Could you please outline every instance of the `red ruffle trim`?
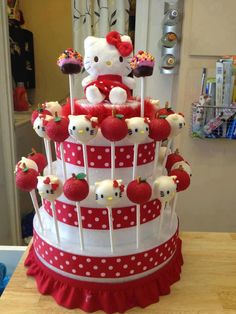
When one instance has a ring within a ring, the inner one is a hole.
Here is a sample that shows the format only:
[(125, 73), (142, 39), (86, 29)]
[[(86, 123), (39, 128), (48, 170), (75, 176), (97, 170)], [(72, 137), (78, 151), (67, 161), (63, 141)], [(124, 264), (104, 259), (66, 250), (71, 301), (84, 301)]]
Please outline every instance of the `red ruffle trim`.
[(163, 267), (154, 273), (143, 278), (127, 282), (114, 284), (110, 283), (96, 283), (71, 279), (58, 274), (49, 269), (40, 262), (34, 252), (33, 245), (30, 249), (28, 256), (25, 261), (25, 266), (29, 267), (27, 275), (35, 277), (39, 292), (45, 295), (51, 295), (58, 304), (70, 309), (79, 308), (87, 312), (93, 312), (101, 310), (109, 314), (117, 312), (123, 313), (129, 309), (137, 306), (143, 308), (153, 303), (158, 302), (160, 296), (169, 294), (171, 285), (180, 279), (181, 267), (183, 261), (181, 251), (181, 240), (178, 239), (177, 249), (172, 259)]

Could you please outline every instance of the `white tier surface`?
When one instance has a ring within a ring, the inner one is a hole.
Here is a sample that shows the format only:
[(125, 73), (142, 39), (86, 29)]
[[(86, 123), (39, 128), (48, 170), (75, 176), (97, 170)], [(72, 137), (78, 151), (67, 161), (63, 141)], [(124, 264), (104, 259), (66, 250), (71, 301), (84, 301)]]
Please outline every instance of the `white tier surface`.
[(160, 240), (157, 238), (160, 216), (154, 220), (141, 225), (140, 228), (140, 247), (136, 249), (136, 227), (115, 230), (113, 231), (114, 245), (114, 252), (111, 254), (109, 235), (109, 230), (93, 230), (83, 229), (85, 249), (82, 252), (80, 248), (79, 232), (78, 227), (75, 227), (58, 222), (60, 237), (60, 244), (57, 243), (53, 218), (45, 211), (41, 207), (40, 212), (42, 223), (44, 227), (44, 231), (42, 232), (36, 215), (34, 219), (34, 229), (46, 242), (64, 251), (77, 254), (81, 254), (90, 256), (118, 256), (130, 254), (136, 254), (160, 245), (168, 240), (175, 233), (178, 226), (178, 220), (176, 215), (175, 215), (170, 229), (170, 208), (167, 207), (164, 212), (164, 216)]

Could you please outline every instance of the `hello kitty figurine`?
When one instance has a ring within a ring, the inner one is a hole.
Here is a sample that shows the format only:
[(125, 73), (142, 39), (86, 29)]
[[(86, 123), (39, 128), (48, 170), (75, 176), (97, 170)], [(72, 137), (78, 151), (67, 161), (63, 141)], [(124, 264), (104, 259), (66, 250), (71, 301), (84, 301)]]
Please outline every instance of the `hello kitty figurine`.
[(111, 180), (107, 179), (109, 180), (105, 180), (98, 182), (95, 183), (95, 189), (96, 199), (97, 203), (107, 207), (113, 206), (119, 202), (123, 195), (124, 189), (124, 185), (122, 185), (122, 180)]
[(163, 203), (163, 202), (167, 202), (169, 201), (175, 196), (177, 188), (177, 176), (159, 176), (154, 182), (154, 192), (157, 198)]
[(53, 119), (53, 117), (49, 115), (42, 114), (38, 114), (40, 115), (35, 119), (33, 126), (33, 128), (39, 137), (48, 139), (48, 137), (46, 133), (46, 128), (45, 130), (46, 125), (49, 121)]
[(132, 56), (133, 48), (131, 40), (129, 36), (121, 36), (117, 31), (113, 31), (107, 34), (106, 38), (98, 38), (90, 36), (86, 38), (84, 43), (85, 49), (84, 65), (85, 69), (89, 74), (82, 82), (86, 97), (89, 103), (94, 104), (98, 104), (105, 100), (109, 100), (113, 104), (118, 104), (116, 105), (124, 104), (131, 95), (130, 90), (134, 88), (135, 84), (135, 80), (127, 75), (131, 72), (130, 61)]
[(167, 116), (166, 119), (169, 123), (171, 127), (171, 131), (169, 137), (170, 138), (172, 138), (176, 136), (181, 133), (181, 132), (185, 126), (185, 120), (183, 114), (178, 114), (174, 113)]
[(91, 117), (87, 115), (78, 115), (80, 116), (69, 115), (69, 124), (68, 129), (70, 136), (76, 140), (81, 142), (85, 144), (95, 137), (98, 131), (98, 118), (94, 117)]
[(149, 133), (149, 125), (150, 121), (148, 118), (136, 117), (132, 117), (134, 118), (127, 119), (125, 120), (127, 124), (128, 128), (128, 134), (127, 136), (128, 140), (134, 144), (138, 144), (142, 142), (148, 137)]
[(62, 193), (63, 188), (62, 187), (62, 183), (58, 177), (53, 175), (49, 175), (47, 176), (38, 176), (38, 184), (37, 186), (39, 194), (42, 198), (47, 200), (51, 202), (57, 199)]

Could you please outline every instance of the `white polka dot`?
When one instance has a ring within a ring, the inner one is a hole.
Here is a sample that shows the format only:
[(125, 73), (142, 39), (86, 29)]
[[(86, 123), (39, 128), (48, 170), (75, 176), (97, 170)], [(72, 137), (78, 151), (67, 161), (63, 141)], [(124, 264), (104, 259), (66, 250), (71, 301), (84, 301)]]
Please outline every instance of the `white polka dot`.
[(42, 255), (43, 259), (45, 257), (43, 253)]
[(145, 159), (144, 158), (143, 163), (146, 163), (148, 161)]
[(103, 210), (102, 213), (103, 215), (107, 215), (107, 211), (105, 210)]
[(62, 252), (60, 252), (60, 256), (64, 256), (64, 253)]
[(125, 164), (123, 162), (119, 162), (119, 166), (123, 166)]
[(53, 251), (53, 248), (51, 247), (48, 248), (50, 249), (48, 250)]
[(143, 218), (142, 222), (146, 222), (146, 218)]
[(117, 263), (120, 263), (121, 261), (120, 257), (119, 259), (118, 257), (116, 260)]
[(126, 155), (126, 159), (130, 159), (132, 157), (129, 155), (130, 154)]
[(72, 260), (76, 260), (78, 258), (76, 256), (72, 256)]
[(95, 217), (95, 221), (98, 222), (100, 220), (99, 217)]
[(59, 208), (58, 211), (59, 215), (61, 212), (61, 210)]
[(85, 216), (81, 216), (81, 219), (84, 220), (85, 220)]
[(146, 144), (144, 147), (145, 151), (148, 147)]
[(67, 144), (67, 147), (70, 148), (70, 144)]
[(164, 259), (165, 260), (168, 258), (165, 256)]
[(151, 263), (153, 261), (153, 257), (152, 256), (149, 260)]
[(148, 212), (149, 215), (151, 213), (151, 209), (149, 209)]
[(131, 226), (135, 224), (134, 220), (133, 222), (132, 220), (130, 223)]
[(91, 228), (92, 228), (92, 224), (88, 224), (88, 227)]
[(77, 221), (76, 221), (74, 221), (74, 225), (76, 225), (77, 227), (78, 223)]
[(53, 262), (50, 258), (50, 262), (49, 260), (50, 264), (53, 264)]
[(122, 268), (127, 269), (128, 267), (128, 265), (126, 264), (122, 266), (124, 267)]
[(93, 267), (94, 270), (97, 270), (98, 268), (97, 264), (96, 266), (95, 264)]
[(121, 214), (123, 212), (121, 210), (117, 210), (117, 214)]
[(107, 275), (105, 273), (101, 273), (100, 275), (101, 277), (105, 277)]
[(144, 271), (147, 270), (147, 266), (144, 266), (143, 269)]
[(167, 242), (164, 247), (166, 248), (168, 246)]
[(147, 207), (146, 203), (144, 206), (143, 204), (143, 208), (146, 209)]
[(90, 149), (91, 152), (95, 152), (95, 148), (93, 147), (91, 148)]
[(144, 257), (147, 257), (148, 255), (148, 253), (146, 253), (145, 252)]
[(102, 259), (101, 262), (102, 263), (106, 263), (106, 259)]
[(90, 166), (94, 166), (96, 164), (94, 162), (90, 162)]
[(153, 213), (152, 218), (155, 218), (156, 215), (154, 214)]
[(135, 207), (132, 207), (131, 210), (131, 212), (134, 212), (135, 211)]
[(60, 269), (63, 269), (64, 268), (63, 265), (60, 265)]
[(124, 148), (122, 146), (119, 150), (120, 152), (124, 152)]
[(116, 227), (119, 228), (121, 227), (121, 224), (117, 224)]
[(77, 164), (79, 164), (80, 166), (81, 162), (80, 160), (79, 160), (77, 160)]
[(90, 276), (90, 272), (86, 272), (86, 276)]
[(91, 261), (90, 257), (89, 259), (88, 257), (86, 260), (87, 263), (90, 263)]
[(155, 147), (155, 143), (153, 141), (152, 146), (153, 147)]
[(53, 257), (55, 258), (53, 259), (58, 260), (58, 257), (56, 256)]
[(72, 214), (70, 213), (68, 213), (68, 217), (72, 217)]
[(160, 257), (164, 256), (163, 255), (162, 251), (160, 254)]
[(76, 269), (72, 269), (72, 273), (76, 273)]
[(132, 256), (131, 259), (133, 261), (137, 258), (134, 256)]
[(90, 210), (92, 209), (88, 210), (88, 214), (92, 214), (92, 210)]
[(72, 152), (72, 156), (74, 157), (75, 156), (75, 152)]
[(66, 150), (64, 150), (64, 154), (66, 154)]
[(139, 152), (138, 157), (142, 157), (142, 153), (140, 153)]
[(149, 150), (148, 155), (151, 155), (151, 151), (150, 152)]
[(67, 221), (66, 218), (61, 219), (64, 221), (62, 222), (66, 222)]
[(172, 250), (170, 249), (172, 248), (168, 247), (168, 251)]
[(45, 254), (48, 255), (48, 251), (46, 249)]
[(158, 248), (155, 250), (156, 254), (159, 250), (159, 248)]
[(65, 263), (68, 265), (71, 263), (67, 260)]
[(133, 274), (134, 272), (134, 270), (130, 270), (130, 274)]
[(155, 159), (154, 158), (154, 156), (151, 156), (151, 160)]
[(101, 160), (102, 158), (101, 154), (100, 156), (99, 154), (97, 157), (98, 160)]
[(109, 266), (108, 268), (109, 270), (113, 270), (113, 266)]
[(40, 243), (42, 244), (42, 246), (46, 245), (43, 243), (45, 242)]
[(140, 260), (137, 264), (137, 266), (140, 266), (142, 264)]
[(83, 266), (82, 264), (81, 264), (79, 264), (79, 268), (81, 268), (82, 270)]
[(128, 216), (124, 216), (123, 218), (124, 220), (128, 220)]
[(105, 150), (106, 153), (109, 153), (110, 151), (109, 147), (108, 149), (107, 147)]
[(102, 226), (103, 229), (106, 229), (107, 227), (104, 223)]
[(110, 165), (110, 164), (106, 162), (104, 165), (105, 167), (109, 167)]
[(158, 264), (157, 260), (154, 264), (156, 267)]
[(156, 199), (153, 203), (153, 205), (156, 205)]
[(68, 207), (65, 205), (63, 205), (63, 209), (66, 209)]
[(120, 275), (119, 271), (118, 273), (117, 271), (116, 276), (119, 277)]

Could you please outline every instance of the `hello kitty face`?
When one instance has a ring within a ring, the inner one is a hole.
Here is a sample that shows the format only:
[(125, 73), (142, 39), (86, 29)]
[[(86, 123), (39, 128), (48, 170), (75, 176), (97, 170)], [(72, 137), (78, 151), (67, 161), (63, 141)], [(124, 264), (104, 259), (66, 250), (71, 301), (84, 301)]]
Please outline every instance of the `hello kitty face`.
[(176, 114), (171, 114), (166, 117), (166, 119), (169, 123), (171, 127), (171, 131), (169, 136), (170, 138), (173, 137), (177, 136), (182, 131), (186, 124), (185, 120), (182, 114), (178, 114), (174, 113)]
[(177, 181), (176, 183), (177, 176), (161, 176), (155, 180), (154, 183), (154, 191), (156, 196), (161, 202), (165, 202), (169, 201), (175, 196), (177, 187)]
[(38, 176), (38, 184), (37, 186), (39, 194), (42, 198), (47, 200), (49, 201), (53, 201), (57, 199), (62, 193), (62, 183), (57, 176), (49, 175), (47, 176)]
[(62, 108), (58, 101), (53, 101), (49, 102), (46, 102), (44, 105), (45, 109), (49, 111), (54, 116), (57, 111), (58, 116), (62, 115), (61, 114), (61, 110)]
[[(123, 76), (127, 76), (131, 71), (130, 63), (132, 56), (132, 50), (128, 56), (122, 56), (116, 46), (108, 43), (106, 38), (98, 38), (90, 36), (85, 39), (84, 44), (85, 50), (84, 65), (85, 69), (92, 77), (96, 77), (100, 75), (113, 74)], [(123, 42), (127, 42), (131, 43), (131, 40), (129, 36), (120, 36), (120, 40)]]
[(24, 164), (27, 168), (32, 169), (33, 169), (38, 172), (38, 167), (36, 163), (32, 160), (28, 158), (22, 157), (20, 161), (17, 164), (15, 168), (15, 172), (16, 172), (20, 169), (24, 169)]
[(88, 142), (95, 137), (98, 131), (98, 119), (95, 117), (91, 117), (87, 115), (81, 115), (77, 116), (69, 115), (69, 123), (68, 130), (71, 137), (78, 141), (83, 142), (81, 143), (86, 143)]
[(132, 117), (134, 118), (127, 119), (125, 120), (127, 124), (128, 128), (128, 134), (127, 136), (130, 142), (134, 143), (132, 144), (137, 144), (142, 142), (148, 137), (149, 133), (149, 124), (150, 120), (148, 118), (136, 117)]
[(124, 187), (122, 184), (122, 180), (102, 180), (104, 181), (96, 182), (95, 184), (96, 202), (106, 207), (111, 206), (113, 206), (119, 202), (123, 195)]
[(48, 115), (40, 114), (35, 120), (33, 126), (33, 128), (38, 135), (39, 136), (42, 138), (46, 138), (48, 139), (45, 128), (48, 121), (49, 121), (54, 118), (53, 117)]

